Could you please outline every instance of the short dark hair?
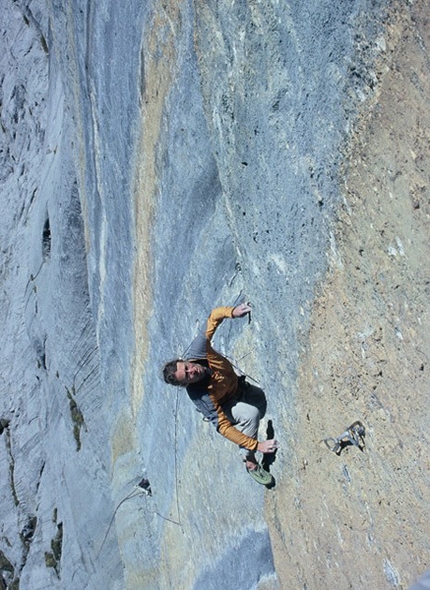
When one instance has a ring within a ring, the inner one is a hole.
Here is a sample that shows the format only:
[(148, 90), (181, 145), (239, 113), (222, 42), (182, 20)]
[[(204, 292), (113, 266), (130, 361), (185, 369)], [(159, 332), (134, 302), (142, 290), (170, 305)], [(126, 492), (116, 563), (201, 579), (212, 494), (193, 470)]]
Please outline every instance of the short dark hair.
[(176, 359), (168, 362), (165, 364), (162, 371), (164, 380), (167, 383), (176, 386), (181, 386), (181, 384), (176, 377), (177, 363), (180, 362), (180, 359)]

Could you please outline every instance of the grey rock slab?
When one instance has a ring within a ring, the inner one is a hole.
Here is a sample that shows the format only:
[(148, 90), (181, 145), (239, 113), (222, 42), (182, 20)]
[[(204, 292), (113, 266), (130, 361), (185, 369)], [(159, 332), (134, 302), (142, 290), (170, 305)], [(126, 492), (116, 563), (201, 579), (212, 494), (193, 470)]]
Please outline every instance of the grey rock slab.
[[(293, 456), (288, 425), (293, 425), (297, 360), (315, 290), (335, 246), (330, 241), (330, 221), (339, 199), (339, 171), (342, 143), (358, 103), (371, 93), (373, 77), (368, 65), (381, 49), (370, 43), (381, 23), (382, 3), (307, 3), (187, 2), (183, 4), (34, 1), (20, 3), (1, 0), (2, 28), (0, 65), (2, 110), (1, 161), (1, 315), (5, 338), (1, 353), (1, 417), (10, 421), (0, 438), (2, 550), (14, 569), (0, 572), (8, 584), (20, 581), (20, 588), (166, 588), (231, 587), (235, 566), (242, 585), (276, 588), (276, 575), (264, 509), (264, 490), (249, 480), (232, 446), (202, 421), (181, 392), (177, 395), (160, 381), (161, 362), (184, 351), (212, 307), (247, 296), (254, 304), (253, 322), (222, 325), (215, 343), (224, 352), (242, 360), (241, 367), (261, 382), (269, 398), (269, 416), (284, 444), (277, 464), (281, 472)], [(127, 497), (143, 474), (150, 480), (154, 496)], [(216, 565), (226, 563), (229, 568), (219, 577)], [(30, 522), (35, 530), (24, 538)]]

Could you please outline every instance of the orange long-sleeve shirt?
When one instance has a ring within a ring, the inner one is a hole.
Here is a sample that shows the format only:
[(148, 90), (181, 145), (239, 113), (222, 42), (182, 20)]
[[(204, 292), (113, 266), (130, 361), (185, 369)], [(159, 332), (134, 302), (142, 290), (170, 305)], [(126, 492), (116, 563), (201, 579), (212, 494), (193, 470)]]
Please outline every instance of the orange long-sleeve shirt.
[(212, 371), (208, 386), (208, 393), (217, 413), (218, 419), (217, 430), (224, 436), (236, 444), (252, 450), (256, 450), (258, 445), (258, 440), (251, 438), (237, 430), (227, 417), (222, 408), (222, 404), (238, 395), (238, 379), (230, 362), (224, 357), (213, 349), (211, 343), (212, 338), (217, 328), (225, 318), (233, 318), (232, 314), (234, 307), (218, 307), (212, 311), (207, 321), (206, 332), (206, 356), (209, 366)]

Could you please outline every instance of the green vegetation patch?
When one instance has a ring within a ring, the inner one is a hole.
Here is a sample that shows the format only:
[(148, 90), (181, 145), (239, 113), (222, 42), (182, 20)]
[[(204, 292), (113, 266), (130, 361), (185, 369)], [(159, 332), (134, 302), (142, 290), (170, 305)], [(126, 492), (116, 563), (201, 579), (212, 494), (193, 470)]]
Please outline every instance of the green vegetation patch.
[(63, 523), (61, 522), (57, 524), (57, 532), (55, 536), (51, 541), (51, 551), (45, 551), (45, 565), (50, 568), (54, 568), (58, 576), (59, 574), (61, 557), (62, 555), (63, 531)]
[(74, 385), (70, 391), (66, 386), (66, 391), (69, 401), (69, 405), (71, 417), (73, 424), (73, 432), (77, 447), (78, 452), (81, 448), (81, 429), (85, 424), (83, 415), (75, 399), (75, 390)]
[(7, 558), (4, 553), (0, 549), (0, 571), (8, 572), (12, 574), (14, 574), (14, 567), (10, 561)]

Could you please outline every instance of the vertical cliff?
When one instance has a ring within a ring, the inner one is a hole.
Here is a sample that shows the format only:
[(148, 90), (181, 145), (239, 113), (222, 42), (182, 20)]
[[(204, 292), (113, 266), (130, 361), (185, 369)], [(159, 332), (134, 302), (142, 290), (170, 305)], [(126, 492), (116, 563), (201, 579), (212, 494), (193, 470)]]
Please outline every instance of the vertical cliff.
[[(3, 342), (1, 353), (0, 458), (1, 482), (0, 588), (227, 589), (407, 588), (428, 565), (428, 363), (429, 199), (428, 195), (429, 37), (425, 2), (262, 2), (246, 0), (115, 2), (1, 0), (1, 196), (3, 205), (1, 279)], [(252, 321), (224, 322), (214, 343), (265, 389), (269, 405), (260, 436), (273, 429), (281, 447), (271, 468), (276, 484), (267, 490), (248, 477), (233, 447), (196, 413), (183, 391), (166, 386), (160, 378), (161, 363), (183, 353), (213, 306), (237, 302), (242, 296), (254, 303)], [(366, 425), (365, 451), (349, 446), (338, 456), (321, 443), (358, 419)], [(150, 481), (152, 495), (141, 494), (135, 486), (143, 476)]]

